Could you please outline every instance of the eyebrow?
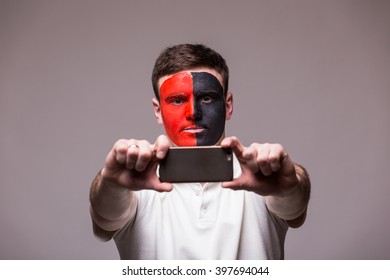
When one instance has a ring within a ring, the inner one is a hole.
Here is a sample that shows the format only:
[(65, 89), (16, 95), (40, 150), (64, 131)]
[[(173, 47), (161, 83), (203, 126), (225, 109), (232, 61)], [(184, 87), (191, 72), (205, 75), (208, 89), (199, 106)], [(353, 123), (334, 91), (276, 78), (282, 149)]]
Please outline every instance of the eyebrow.
[(220, 95), (219, 91), (218, 91), (214, 89), (199, 89), (201, 90), (197, 90), (196, 93), (197, 94), (207, 94), (216, 95), (216, 96)]
[(182, 92), (175, 92), (168, 94), (164, 99), (164, 100), (168, 100), (174, 98), (187, 98), (187, 94), (186, 94)]

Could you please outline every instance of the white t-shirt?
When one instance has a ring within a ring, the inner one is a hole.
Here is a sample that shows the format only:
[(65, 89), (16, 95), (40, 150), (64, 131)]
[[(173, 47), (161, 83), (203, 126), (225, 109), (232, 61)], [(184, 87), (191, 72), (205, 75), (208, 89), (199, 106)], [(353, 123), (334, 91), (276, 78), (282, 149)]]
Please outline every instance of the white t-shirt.
[[(220, 183), (207, 183), (202, 186), (199, 182), (174, 184), (171, 192), (158, 192), (151, 190), (144, 190), (135, 192), (137, 199), (137, 211), (134, 219), (128, 222), (114, 237), (121, 259), (246, 259), (284, 259), (284, 243), (288, 226), (285, 221), (277, 217), (268, 211), (263, 197), (249, 191), (236, 191), (222, 188)], [(239, 176), (241, 171), (238, 163), (235, 158), (234, 167), (235, 177)]]

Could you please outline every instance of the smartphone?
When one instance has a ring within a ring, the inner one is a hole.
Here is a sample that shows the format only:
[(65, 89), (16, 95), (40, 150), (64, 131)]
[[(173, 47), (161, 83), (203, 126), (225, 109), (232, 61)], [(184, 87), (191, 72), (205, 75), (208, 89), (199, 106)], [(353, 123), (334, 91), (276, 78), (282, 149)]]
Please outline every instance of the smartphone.
[(160, 161), (159, 172), (160, 180), (163, 182), (210, 182), (229, 181), (233, 179), (233, 163), (232, 150), (223, 148), (218, 146), (200, 146), (196, 147), (170, 147), (166, 157)]

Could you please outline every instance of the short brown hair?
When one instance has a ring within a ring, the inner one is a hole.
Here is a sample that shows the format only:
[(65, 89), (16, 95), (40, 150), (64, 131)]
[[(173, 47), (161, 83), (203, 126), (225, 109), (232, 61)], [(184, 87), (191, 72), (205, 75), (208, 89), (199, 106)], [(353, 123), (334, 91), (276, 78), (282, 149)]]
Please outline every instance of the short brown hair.
[(155, 63), (152, 75), (152, 83), (154, 92), (157, 99), (159, 100), (159, 94), (158, 81), (161, 77), (182, 71), (200, 67), (207, 67), (215, 70), (220, 73), (223, 79), (224, 95), (226, 96), (228, 90), (229, 70), (225, 60), (221, 55), (212, 49), (202, 44), (181, 44), (166, 48), (165, 50), (161, 52)]

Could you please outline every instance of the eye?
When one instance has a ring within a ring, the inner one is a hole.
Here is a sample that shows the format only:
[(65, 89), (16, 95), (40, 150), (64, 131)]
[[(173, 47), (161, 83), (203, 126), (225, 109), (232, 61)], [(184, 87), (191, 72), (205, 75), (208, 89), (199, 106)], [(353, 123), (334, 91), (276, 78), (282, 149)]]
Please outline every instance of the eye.
[(201, 103), (206, 104), (210, 104), (219, 99), (219, 94), (211, 90), (209, 90), (204, 92), (203, 92), (199, 94), (198, 99)]
[(214, 100), (212, 96), (206, 95), (201, 97), (201, 102), (207, 104), (211, 103), (213, 100)]
[(183, 104), (184, 101), (180, 98), (176, 98), (178, 99), (174, 99), (169, 102), (174, 105), (179, 105)]
[(187, 101), (187, 97), (184, 95), (172, 95), (174, 96), (170, 96), (166, 98), (166, 102), (173, 105), (178, 106), (183, 104)]

